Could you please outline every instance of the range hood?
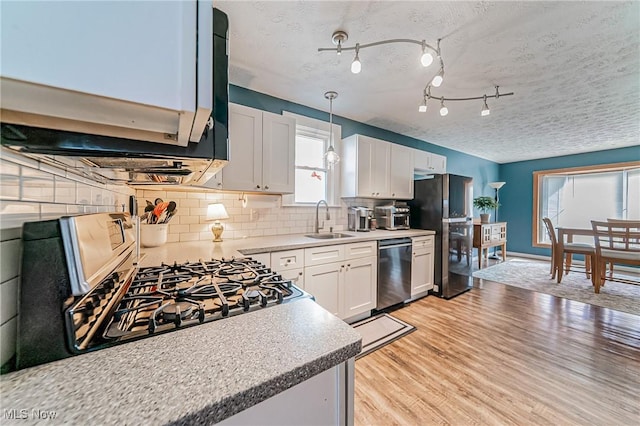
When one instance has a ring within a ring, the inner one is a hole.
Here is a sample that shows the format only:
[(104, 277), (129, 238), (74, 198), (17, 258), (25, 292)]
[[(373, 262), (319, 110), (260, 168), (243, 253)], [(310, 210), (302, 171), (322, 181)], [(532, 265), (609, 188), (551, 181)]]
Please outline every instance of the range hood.
[(226, 156), (227, 148), (227, 139), (214, 143), (214, 131), (208, 129), (200, 143), (190, 143), (186, 148), (164, 145), (93, 135), (14, 125), (3, 123), (0, 127), (0, 139), (3, 147), (22, 155), (81, 176), (106, 183), (144, 185), (203, 185), (228, 163), (226, 159), (216, 158), (216, 148)]

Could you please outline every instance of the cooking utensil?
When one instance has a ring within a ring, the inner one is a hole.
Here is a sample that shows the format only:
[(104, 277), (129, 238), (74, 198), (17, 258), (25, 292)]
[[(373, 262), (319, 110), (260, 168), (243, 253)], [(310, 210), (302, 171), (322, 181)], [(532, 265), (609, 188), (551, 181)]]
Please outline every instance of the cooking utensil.
[(177, 208), (176, 208), (169, 214), (167, 214), (167, 215), (162, 223), (166, 224), (167, 223), (175, 216), (177, 212)]
[(159, 223), (159, 219), (162, 214), (167, 208), (169, 204), (169, 202), (159, 202), (161, 203), (157, 204), (153, 211), (152, 215), (153, 217), (153, 223)]
[(163, 213), (158, 219), (158, 223), (163, 224), (161, 223), (165, 223), (166, 219), (172, 215), (175, 210), (177, 206), (177, 205), (174, 201), (170, 201), (167, 206)]

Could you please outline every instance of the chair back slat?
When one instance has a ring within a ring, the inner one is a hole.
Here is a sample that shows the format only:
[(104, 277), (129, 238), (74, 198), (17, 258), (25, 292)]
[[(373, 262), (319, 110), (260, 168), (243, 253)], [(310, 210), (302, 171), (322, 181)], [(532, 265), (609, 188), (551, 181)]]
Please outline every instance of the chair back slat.
[(616, 256), (616, 253), (626, 253), (635, 259), (636, 254), (640, 260), (640, 221), (634, 221), (608, 220), (607, 222), (597, 221), (591, 221), (594, 234), (594, 241), (597, 254), (601, 255), (604, 248), (607, 252), (607, 257)]

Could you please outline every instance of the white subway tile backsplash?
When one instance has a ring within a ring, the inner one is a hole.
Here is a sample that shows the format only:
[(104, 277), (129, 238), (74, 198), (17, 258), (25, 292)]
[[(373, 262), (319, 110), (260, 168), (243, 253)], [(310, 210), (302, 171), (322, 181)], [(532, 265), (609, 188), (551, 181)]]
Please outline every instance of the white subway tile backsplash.
[(186, 233), (181, 233), (180, 236), (180, 241), (198, 241), (200, 236), (199, 233), (193, 233), (190, 232)]
[(21, 245), (21, 239), (14, 239), (16, 240), (2, 241), (0, 244), (0, 282), (2, 283), (18, 276), (19, 272)]
[(15, 317), (10, 320), (4, 324), (0, 325), (0, 365), (4, 365), (8, 361), (14, 356), (16, 348), (17, 317)]
[(3, 324), (15, 316), (16, 316), (18, 303), (17, 299), (18, 291), (18, 284), (19, 280), (17, 277), (1, 284), (0, 285), (0, 324)]

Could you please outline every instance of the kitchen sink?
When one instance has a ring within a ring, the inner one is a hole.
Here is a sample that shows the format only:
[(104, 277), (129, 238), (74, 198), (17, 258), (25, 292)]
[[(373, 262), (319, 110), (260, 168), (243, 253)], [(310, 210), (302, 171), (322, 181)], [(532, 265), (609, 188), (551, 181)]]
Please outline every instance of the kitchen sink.
[(304, 236), (307, 237), (317, 239), (336, 239), (348, 237), (354, 237), (351, 235), (339, 233), (319, 233), (317, 234), (308, 234)]

